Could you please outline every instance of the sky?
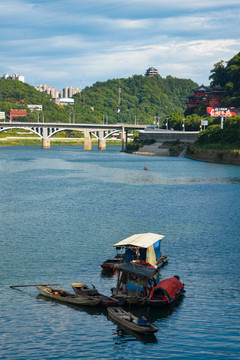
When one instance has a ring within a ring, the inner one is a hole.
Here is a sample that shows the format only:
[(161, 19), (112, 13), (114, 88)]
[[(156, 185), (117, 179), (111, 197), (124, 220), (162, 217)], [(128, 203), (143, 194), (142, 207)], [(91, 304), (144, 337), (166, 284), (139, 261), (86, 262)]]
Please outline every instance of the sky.
[(240, 51), (240, 0), (99, 0), (0, 0), (0, 77), (5, 73), (16, 73), (25, 76), (25, 82), (36, 87), (40, 84), (56, 87), (60, 92), (66, 85), (82, 89), (99, 81), (131, 77), (135, 75), (144, 75), (149, 67), (154, 66), (163, 78), (169, 75), (179, 78), (191, 79), (199, 84), (209, 85), (210, 72), (219, 60), (228, 61)]

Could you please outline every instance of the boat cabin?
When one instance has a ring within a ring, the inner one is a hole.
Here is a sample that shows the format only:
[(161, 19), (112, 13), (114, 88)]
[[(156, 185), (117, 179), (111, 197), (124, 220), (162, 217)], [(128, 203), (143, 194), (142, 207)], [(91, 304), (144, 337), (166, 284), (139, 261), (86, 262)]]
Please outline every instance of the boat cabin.
[(149, 266), (145, 266), (131, 262), (128, 263), (123, 263), (115, 266), (114, 269), (119, 271), (118, 272), (117, 287), (112, 289), (112, 296), (117, 299), (122, 301), (123, 305), (125, 303), (131, 304), (142, 305), (146, 303), (149, 293), (149, 289), (156, 285), (156, 282), (154, 276), (157, 272), (156, 268)]
[(136, 261), (140, 263), (148, 263), (157, 268), (163, 266), (167, 261), (167, 257), (161, 255), (160, 245), (161, 241), (164, 237), (164, 235), (162, 235), (151, 233), (145, 233), (141, 234), (135, 234), (113, 245), (118, 250), (125, 249), (125, 260), (127, 264), (133, 261)]

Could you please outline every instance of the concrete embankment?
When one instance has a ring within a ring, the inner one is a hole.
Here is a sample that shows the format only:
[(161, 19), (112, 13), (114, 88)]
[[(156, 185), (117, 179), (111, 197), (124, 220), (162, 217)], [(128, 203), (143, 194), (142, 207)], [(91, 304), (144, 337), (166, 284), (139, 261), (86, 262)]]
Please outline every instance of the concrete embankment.
[(157, 142), (150, 145), (145, 145), (136, 151), (132, 153), (140, 155), (161, 156), (181, 156), (189, 158), (193, 160), (208, 162), (225, 164), (240, 165), (240, 150), (224, 150), (206, 149), (202, 149), (191, 147), (189, 147), (189, 144), (176, 147), (176, 146), (171, 147), (171, 146), (167, 147), (167, 145)]
[(225, 164), (240, 165), (240, 150), (223, 150), (207, 149), (203, 149), (193, 148), (187, 152), (186, 157), (190, 158), (194, 160), (202, 161), (207, 162), (218, 163)]
[(162, 143), (156, 142), (156, 143), (149, 145), (145, 145), (142, 147), (137, 151), (136, 151), (132, 153), (142, 155), (159, 156), (170, 156), (170, 153), (169, 148), (162, 148)]

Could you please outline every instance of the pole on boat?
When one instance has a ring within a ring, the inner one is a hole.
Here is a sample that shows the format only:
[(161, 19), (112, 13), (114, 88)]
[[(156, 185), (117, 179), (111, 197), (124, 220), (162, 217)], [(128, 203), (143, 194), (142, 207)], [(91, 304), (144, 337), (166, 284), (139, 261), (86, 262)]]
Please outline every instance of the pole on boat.
[(62, 284), (30, 284), (28, 285), (11, 285), (10, 288), (25, 287), (45, 286), (59, 286)]

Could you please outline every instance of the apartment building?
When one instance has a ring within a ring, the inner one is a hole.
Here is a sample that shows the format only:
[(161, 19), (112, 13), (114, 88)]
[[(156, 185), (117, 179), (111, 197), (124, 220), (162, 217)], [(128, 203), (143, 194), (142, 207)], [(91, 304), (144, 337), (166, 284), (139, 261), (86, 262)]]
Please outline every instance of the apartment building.
[(24, 76), (20, 75), (15, 73), (11, 75), (7, 73), (6, 73), (0, 78), (3, 79), (7, 79), (16, 80), (20, 81), (24, 83)]

